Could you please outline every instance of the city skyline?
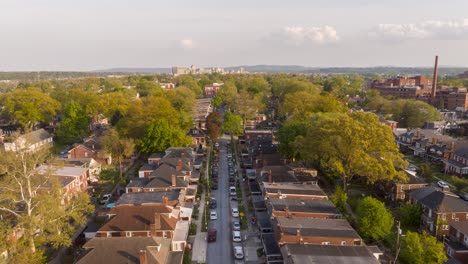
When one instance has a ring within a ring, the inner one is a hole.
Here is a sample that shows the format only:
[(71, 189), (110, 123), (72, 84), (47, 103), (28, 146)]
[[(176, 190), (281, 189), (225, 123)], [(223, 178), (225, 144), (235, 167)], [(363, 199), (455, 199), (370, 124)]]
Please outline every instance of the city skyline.
[(468, 8), (468, 3), (460, 0), (451, 1), (450, 5), (434, 1), (410, 1), (397, 0), (390, 3), (377, 3), (367, 0), (349, 2), (341, 0), (285, 3), (278, 1), (237, 1), (233, 3), (219, 3), (211, 0), (194, 3), (187, 1), (163, 2), (143, 1), (81, 1), (77, 3), (70, 1), (45, 0), (21, 1), (4, 1), (0, 3), (0, 32), (3, 36), (0, 53), (0, 71), (72, 70), (87, 71), (111, 68), (147, 68), (196, 65), (202, 67), (218, 66), (222, 67), (265, 64), (276, 65), (298, 65), (310, 67), (326, 67), (419, 66), (432, 67), (434, 54), (440, 55), (440, 65), (461, 67), (468, 66), (468, 55), (462, 52), (468, 44), (468, 16), (462, 12)]

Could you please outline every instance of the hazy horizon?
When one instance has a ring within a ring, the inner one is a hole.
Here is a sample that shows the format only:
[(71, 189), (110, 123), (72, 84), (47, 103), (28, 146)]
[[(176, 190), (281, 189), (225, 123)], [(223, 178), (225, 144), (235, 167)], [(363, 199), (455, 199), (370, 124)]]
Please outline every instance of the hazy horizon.
[(0, 2), (0, 17), (2, 41), (0, 45), (0, 71), (90, 71), (115, 68), (168, 68), (173, 66), (188, 67), (192, 64), (201, 67), (232, 67), (246, 65), (295, 65), (309, 67), (432, 67), (435, 55), (439, 55), (439, 64), (449, 67), (468, 67), (468, 53), (464, 52), (468, 44), (468, 1), (454, 0), (449, 4), (434, 0), (394, 1), (384, 3), (368, 0), (347, 1), (343, 0), (319, 0), (315, 1), (297, 0), (292, 3), (274, 0), (223, 2), (208, 0), (196, 2), (185, 0), (167, 2), (144, 0), (137, 1), (121, 0), (81, 1), (61, 0), (18, 0)]

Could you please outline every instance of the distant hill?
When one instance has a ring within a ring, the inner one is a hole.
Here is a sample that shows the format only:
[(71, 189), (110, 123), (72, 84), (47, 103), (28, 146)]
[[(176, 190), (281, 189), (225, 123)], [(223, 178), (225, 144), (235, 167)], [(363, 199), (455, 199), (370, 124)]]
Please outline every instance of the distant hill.
[(171, 68), (113, 68), (109, 69), (105, 69), (92, 71), (92, 72), (109, 73), (146, 73), (150, 74), (159, 73), (171, 73)]

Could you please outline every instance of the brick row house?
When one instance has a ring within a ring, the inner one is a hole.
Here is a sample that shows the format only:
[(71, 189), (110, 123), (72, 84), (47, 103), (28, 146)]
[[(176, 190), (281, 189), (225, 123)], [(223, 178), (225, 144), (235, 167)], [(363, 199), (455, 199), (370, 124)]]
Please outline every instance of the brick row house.
[(407, 191), (408, 201), (414, 204), (419, 204), (422, 208), (423, 212), (421, 222), (421, 229), (424, 230), (433, 235), (440, 238), (449, 234), (449, 227), (450, 223), (468, 221), (468, 204), (458, 196), (454, 194), (434, 186), (429, 186)]

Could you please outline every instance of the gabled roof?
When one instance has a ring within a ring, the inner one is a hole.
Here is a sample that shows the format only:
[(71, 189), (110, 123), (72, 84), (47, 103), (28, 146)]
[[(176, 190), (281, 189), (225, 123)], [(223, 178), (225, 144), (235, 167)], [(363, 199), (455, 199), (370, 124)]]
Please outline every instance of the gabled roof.
[(151, 224), (155, 224), (157, 230), (174, 230), (177, 219), (168, 216), (172, 211), (172, 209), (165, 205), (129, 205), (127, 204), (114, 207), (108, 214), (114, 216), (100, 228), (98, 232), (115, 231), (150, 231)]
[(419, 203), (429, 208), (438, 213), (464, 212), (468, 212), (468, 203), (453, 194), (452, 194), (438, 190), (432, 186), (427, 186), (429, 187), (425, 187), (409, 191), (408, 190), (408, 195)]
[(175, 158), (179, 158), (183, 157), (191, 159), (195, 158), (195, 156), (193, 152), (193, 149), (189, 147), (171, 147), (167, 149), (166, 149), (164, 158), (168, 158), (171, 157)]
[(160, 167), (162, 164), (166, 164), (176, 169), (180, 161), (182, 165), (182, 171), (190, 171), (192, 170), (191, 165), (191, 161), (189, 158), (183, 157), (165, 157), (159, 161)]
[(468, 221), (460, 221), (456, 222), (452, 222), (448, 224), (457, 230), (462, 233), (466, 236), (468, 236)]
[(172, 202), (178, 200), (180, 194), (180, 190), (172, 190), (174, 191), (160, 192), (137, 192), (125, 193), (120, 197), (116, 203), (116, 206), (127, 204), (137, 205), (146, 204), (154, 204), (163, 203), (163, 198), (167, 196), (168, 202), (171, 206), (175, 206), (177, 203), (173, 205)]
[(140, 262), (139, 255), (141, 250), (145, 250), (149, 247), (156, 247), (160, 245), (155, 238), (149, 237), (111, 237), (107, 238), (101, 237), (95, 237), (86, 243), (83, 248), (91, 250), (76, 263), (81, 264), (91, 264), (114, 263), (132, 263), (139, 264)]
[(162, 175), (151, 179), (144, 187), (147, 188), (167, 188), (171, 187), (181, 188), (186, 187), (188, 186), (188, 182), (181, 179), (179, 178), (181, 177), (176, 177), (176, 185), (172, 186), (172, 175)]
[(185, 175), (186, 174), (181, 171), (177, 171), (176, 168), (166, 163), (164, 163), (159, 166), (153, 171), (151, 172), (150, 177), (165, 177), (173, 175), (180, 177), (185, 176)]

